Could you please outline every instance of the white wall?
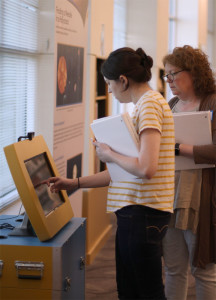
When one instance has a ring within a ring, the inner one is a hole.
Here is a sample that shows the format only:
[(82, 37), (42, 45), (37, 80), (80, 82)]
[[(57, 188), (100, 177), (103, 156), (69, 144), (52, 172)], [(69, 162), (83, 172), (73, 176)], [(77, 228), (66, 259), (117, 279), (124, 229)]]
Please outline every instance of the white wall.
[(213, 8), (214, 13), (214, 17), (213, 21), (214, 20), (213, 24), (214, 28), (214, 38), (212, 48), (213, 48), (212, 55), (212, 63), (214, 68), (215, 74), (216, 76), (216, 1), (214, 0), (212, 1), (214, 1)]
[(88, 9), (89, 17), (89, 28), (88, 47), (88, 53), (103, 57), (107, 57), (112, 50), (113, 38), (113, 8), (114, 4), (113, 0), (89, 0), (89, 11)]
[(181, 46), (188, 44), (194, 47), (198, 47), (198, 13), (199, 1), (195, 0), (178, 0), (177, 3), (177, 20), (178, 24), (176, 34), (176, 45)]
[[(90, 123), (93, 121), (95, 113), (96, 82), (96, 68), (95, 63), (97, 58), (95, 57), (106, 58), (113, 49), (113, 16), (114, 0), (89, 0), (88, 13), (88, 33), (87, 68), (87, 84), (86, 88), (85, 127), (84, 155), (84, 160), (83, 175), (94, 174), (92, 161), (93, 153), (93, 147), (90, 140), (91, 134)], [(111, 97), (109, 95), (108, 112), (111, 113), (111, 109), (112, 105)]]
[(40, 15), (40, 19), (39, 42), (40, 42), (39, 49), (40, 53), (39, 54), (38, 81), (36, 111), (37, 118), (36, 119), (36, 135), (42, 134), (48, 146), (52, 154), (53, 152), (53, 130), (54, 108), (54, 97), (55, 93), (54, 88), (54, 64), (54, 39), (55, 35), (54, 30), (55, 1), (53, 0), (46, 1), (40, 0), (39, 3), (41, 12)]
[[(162, 57), (167, 53), (168, 49), (168, 32), (169, 10), (169, 0), (150, 0), (126, 0), (125, 33), (125, 46), (132, 47), (130, 48), (136, 49), (140, 47), (143, 48), (147, 55), (149, 55), (153, 58), (154, 64), (152, 70), (152, 79), (150, 82), (151, 87), (154, 89), (159, 89), (158, 73), (159, 75), (159, 68), (162, 68)], [(116, 106), (116, 112), (122, 112), (127, 111), (131, 112), (133, 109), (133, 104), (120, 104)], [(117, 4), (120, 6), (125, 1), (117, 0)], [(114, 41), (115, 39), (116, 32), (114, 32)], [(117, 38), (119, 33), (117, 31)], [(122, 28), (122, 33), (124, 33)]]
[(127, 6), (127, 2), (124, 0), (114, 0), (114, 4), (113, 21), (113, 48), (114, 50), (121, 47), (124, 47), (126, 43), (126, 28), (127, 28), (126, 24)]
[(162, 61), (163, 57), (167, 54), (168, 50), (168, 40), (169, 20), (169, 0), (164, 0), (162, 1), (158, 0), (157, 3), (157, 17), (156, 24), (157, 22), (156, 33), (156, 58), (155, 62), (157, 67), (159, 68), (163, 68), (163, 64)]
[(207, 45), (208, 27), (208, 0), (199, 0), (198, 11), (198, 44), (199, 48), (206, 52), (207, 49)]
[(216, 28), (216, 0), (208, 0), (208, 16), (207, 21), (208, 25), (207, 30), (208, 30), (207, 43), (207, 53), (211, 62), (212, 66), (216, 73), (216, 70)]
[(148, 55), (152, 56), (155, 61), (156, 57), (156, 40), (157, 18), (157, 0), (127, 0), (127, 4), (126, 39), (126, 45), (136, 50), (138, 47), (142, 47)]

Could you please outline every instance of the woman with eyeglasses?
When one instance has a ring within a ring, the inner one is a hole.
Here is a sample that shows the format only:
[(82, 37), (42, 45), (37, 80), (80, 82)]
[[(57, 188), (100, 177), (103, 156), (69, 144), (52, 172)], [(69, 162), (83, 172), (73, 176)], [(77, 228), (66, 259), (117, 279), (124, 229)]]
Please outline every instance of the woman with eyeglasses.
[[(163, 253), (165, 264), (165, 273), (166, 277), (165, 292), (168, 300), (182, 300), (187, 299), (188, 275), (188, 267), (195, 279), (196, 287), (196, 300), (216, 300), (216, 173), (215, 168), (207, 169), (184, 170), (175, 172), (175, 192), (174, 213), (172, 216), (168, 231), (163, 241)], [(164, 78), (167, 82), (174, 96), (169, 102), (170, 107), (174, 113), (198, 111), (212, 111), (212, 132), (213, 144), (201, 146), (181, 144), (176, 141), (175, 155), (185, 156), (193, 158), (194, 162), (198, 164), (216, 164), (216, 83), (207, 56), (200, 50), (187, 45), (183, 47), (176, 47), (171, 54), (166, 55), (163, 59), (166, 74)]]

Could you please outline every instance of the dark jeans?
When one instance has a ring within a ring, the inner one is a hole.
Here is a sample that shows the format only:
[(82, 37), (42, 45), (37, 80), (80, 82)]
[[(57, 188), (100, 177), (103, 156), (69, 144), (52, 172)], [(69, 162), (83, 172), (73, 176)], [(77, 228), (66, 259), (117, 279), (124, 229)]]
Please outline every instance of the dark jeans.
[(117, 220), (116, 247), (116, 276), (118, 293), (119, 299), (145, 299), (164, 300), (165, 298), (162, 276), (161, 245), (161, 241), (167, 230), (171, 214), (170, 213), (157, 210), (139, 205), (131, 205), (122, 208), (116, 212)]

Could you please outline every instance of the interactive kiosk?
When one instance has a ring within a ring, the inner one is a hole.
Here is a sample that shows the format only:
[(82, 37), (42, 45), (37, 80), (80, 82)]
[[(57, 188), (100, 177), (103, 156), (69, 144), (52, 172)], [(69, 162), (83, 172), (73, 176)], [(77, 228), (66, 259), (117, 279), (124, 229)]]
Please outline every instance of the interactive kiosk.
[[(18, 142), (4, 148), (5, 153), (10, 170), (24, 207), (26, 212), (25, 216), (17, 216), (0, 215), (0, 299), (84, 299), (85, 297), (85, 289), (84, 285), (85, 277), (85, 218), (73, 218), (73, 211), (66, 192), (61, 190), (58, 194), (50, 193), (49, 188), (45, 185), (41, 185), (40, 182), (52, 176), (59, 176), (54, 161), (42, 136), (36, 136), (35, 138), (33, 133), (28, 133), (27, 137), (19, 137)], [(8, 223), (11, 226), (4, 226)], [(14, 231), (10, 229), (14, 227)]]

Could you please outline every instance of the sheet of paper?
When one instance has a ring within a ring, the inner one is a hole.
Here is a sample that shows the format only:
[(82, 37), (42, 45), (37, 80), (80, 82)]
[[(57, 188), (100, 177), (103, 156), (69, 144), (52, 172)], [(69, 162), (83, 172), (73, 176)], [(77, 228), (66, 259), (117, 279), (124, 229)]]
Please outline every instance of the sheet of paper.
[[(173, 114), (175, 127), (175, 138), (176, 142), (181, 143), (192, 145), (206, 145), (212, 143), (211, 122), (211, 111), (200, 111), (198, 112), (191, 112), (175, 113)], [(204, 168), (209, 168), (214, 167), (214, 165), (206, 164), (195, 164), (193, 159), (188, 158), (181, 156), (176, 156), (175, 163), (175, 170), (195, 169)]]
[[(127, 122), (131, 121), (130, 119), (126, 120), (123, 115), (117, 115), (115, 116), (101, 118), (95, 121), (90, 125), (94, 134), (96, 138), (99, 142), (105, 143), (111, 147), (115, 151), (128, 156), (137, 157), (138, 155), (138, 145), (135, 138), (130, 132), (129, 124), (127, 126)], [(131, 178), (135, 178), (135, 176), (129, 173), (120, 167), (116, 164), (112, 163), (107, 163), (107, 167), (111, 176), (112, 180), (117, 181), (126, 180)]]

